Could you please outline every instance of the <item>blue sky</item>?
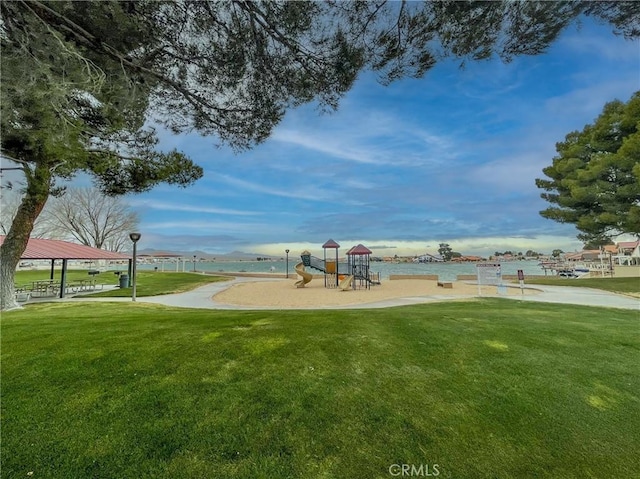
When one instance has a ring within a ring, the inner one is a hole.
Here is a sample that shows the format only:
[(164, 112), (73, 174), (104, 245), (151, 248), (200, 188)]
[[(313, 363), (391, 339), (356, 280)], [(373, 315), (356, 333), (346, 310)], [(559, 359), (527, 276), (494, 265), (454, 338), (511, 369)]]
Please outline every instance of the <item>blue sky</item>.
[(465, 254), (487, 254), (504, 250), (549, 252), (557, 247), (567, 251), (581, 248), (574, 227), (543, 219), (538, 212), (546, 207), (534, 182), (555, 155), (555, 144), (572, 130), (580, 130), (595, 119), (605, 103), (617, 98), (626, 101), (640, 86), (640, 44), (612, 35), (609, 27), (587, 24), (580, 30), (571, 26), (545, 55), (517, 58), (507, 65), (497, 60), (479, 63), (468, 62), (464, 70), (455, 62), (440, 63), (422, 79), (397, 82), (387, 87), (378, 84), (373, 73), (363, 74), (333, 114), (320, 114), (312, 104), (290, 111), (268, 141), (240, 155), (217, 145), (217, 138), (163, 133), (161, 147), (181, 149), (205, 169), (205, 177), (187, 190), (163, 185), (147, 193), (126, 198), (140, 215), (141, 247), (169, 250), (202, 250), (216, 255), (234, 250), (281, 255), (286, 247), (295, 252), (308, 248), (317, 253), (329, 237), (346, 247), (362, 242), (380, 256), (436, 252), (440, 241)]

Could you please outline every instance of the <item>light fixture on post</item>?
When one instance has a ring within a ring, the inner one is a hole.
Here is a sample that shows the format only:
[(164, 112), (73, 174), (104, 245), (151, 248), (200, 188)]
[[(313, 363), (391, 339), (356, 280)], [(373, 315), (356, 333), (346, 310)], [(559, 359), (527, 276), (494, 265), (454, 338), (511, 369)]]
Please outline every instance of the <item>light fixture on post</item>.
[(196, 272), (196, 255), (193, 255), (193, 272)]
[(288, 249), (285, 250), (286, 256), (286, 277), (288, 280), (289, 276), (289, 261), (288, 257), (290, 250)]
[(141, 233), (134, 232), (129, 234), (129, 237), (133, 243), (133, 252), (132, 275), (132, 301), (136, 301), (136, 292), (137, 280), (136, 276), (137, 256), (137, 243), (141, 237)]

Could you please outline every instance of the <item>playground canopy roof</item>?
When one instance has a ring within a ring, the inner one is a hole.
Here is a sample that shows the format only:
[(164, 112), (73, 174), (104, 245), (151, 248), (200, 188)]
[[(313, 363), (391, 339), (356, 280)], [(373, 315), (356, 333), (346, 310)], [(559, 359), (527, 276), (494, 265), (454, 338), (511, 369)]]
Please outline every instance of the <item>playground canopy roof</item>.
[[(76, 244), (64, 241), (56, 240), (33, 238), (29, 238), (27, 246), (20, 259), (25, 260), (51, 260), (62, 259), (117, 260), (125, 260), (130, 259), (130, 256), (120, 253), (103, 250), (83, 245)], [(0, 245), (4, 243), (5, 236), (0, 235)]]
[(367, 248), (361, 244), (357, 244), (359, 245), (355, 246), (349, 250), (346, 254), (349, 255), (367, 255), (372, 254), (372, 251)]
[(336, 249), (340, 247), (340, 245), (332, 239), (329, 239), (322, 247), (326, 249), (329, 248), (336, 248)]

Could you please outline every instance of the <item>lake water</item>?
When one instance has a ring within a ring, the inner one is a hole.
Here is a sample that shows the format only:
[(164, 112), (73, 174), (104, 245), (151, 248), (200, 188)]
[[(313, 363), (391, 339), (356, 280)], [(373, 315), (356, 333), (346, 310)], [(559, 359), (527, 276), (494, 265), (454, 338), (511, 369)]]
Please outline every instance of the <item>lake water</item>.
[[(375, 273), (380, 273), (381, 279), (388, 279), (391, 274), (420, 275), (438, 275), (441, 281), (455, 281), (458, 275), (476, 275), (476, 263), (426, 263), (422, 264), (404, 263), (370, 262), (370, 270)], [(286, 274), (287, 265), (284, 261), (197, 261), (194, 268), (198, 271), (231, 273), (238, 272), (275, 273)], [(544, 275), (544, 270), (538, 265), (538, 261), (510, 261), (501, 263), (501, 271), (503, 275), (516, 275), (519, 269), (523, 270), (525, 275)], [(171, 271), (193, 271), (194, 264), (191, 260), (180, 264), (172, 263), (138, 264), (138, 270), (150, 270), (158, 266), (158, 270)], [(294, 265), (300, 260), (296, 258), (290, 258), (288, 266), (290, 275), (295, 275)]]

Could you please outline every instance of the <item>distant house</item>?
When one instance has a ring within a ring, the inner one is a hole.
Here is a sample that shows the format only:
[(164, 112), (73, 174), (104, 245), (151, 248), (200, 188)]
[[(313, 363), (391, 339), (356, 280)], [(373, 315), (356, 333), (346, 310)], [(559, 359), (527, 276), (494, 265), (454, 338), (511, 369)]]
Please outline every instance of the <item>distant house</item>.
[(578, 252), (563, 254), (563, 260), (567, 262), (595, 262), (605, 260), (612, 262), (619, 265), (629, 265), (640, 264), (640, 241), (632, 242), (621, 242), (615, 245), (606, 245), (600, 250), (585, 250)]
[(426, 253), (413, 259), (414, 264), (415, 263), (427, 263), (438, 262), (442, 262), (445, 260), (439, 255), (434, 255), (427, 253)]
[(600, 259), (601, 251), (598, 249), (594, 250), (583, 250), (582, 253), (582, 260), (585, 261), (596, 261)]
[(636, 265), (640, 264), (640, 241), (636, 241), (634, 242), (621, 242), (616, 245), (618, 249), (618, 254), (612, 257), (617, 265)]
[(630, 242), (620, 242), (616, 244), (617, 250), (618, 255), (632, 255), (635, 249), (636, 251), (639, 245), (640, 245), (640, 241), (634, 241)]
[(571, 253), (564, 253), (562, 257), (563, 260), (569, 262), (573, 262), (582, 261), (583, 259), (582, 252), (573, 252)]

